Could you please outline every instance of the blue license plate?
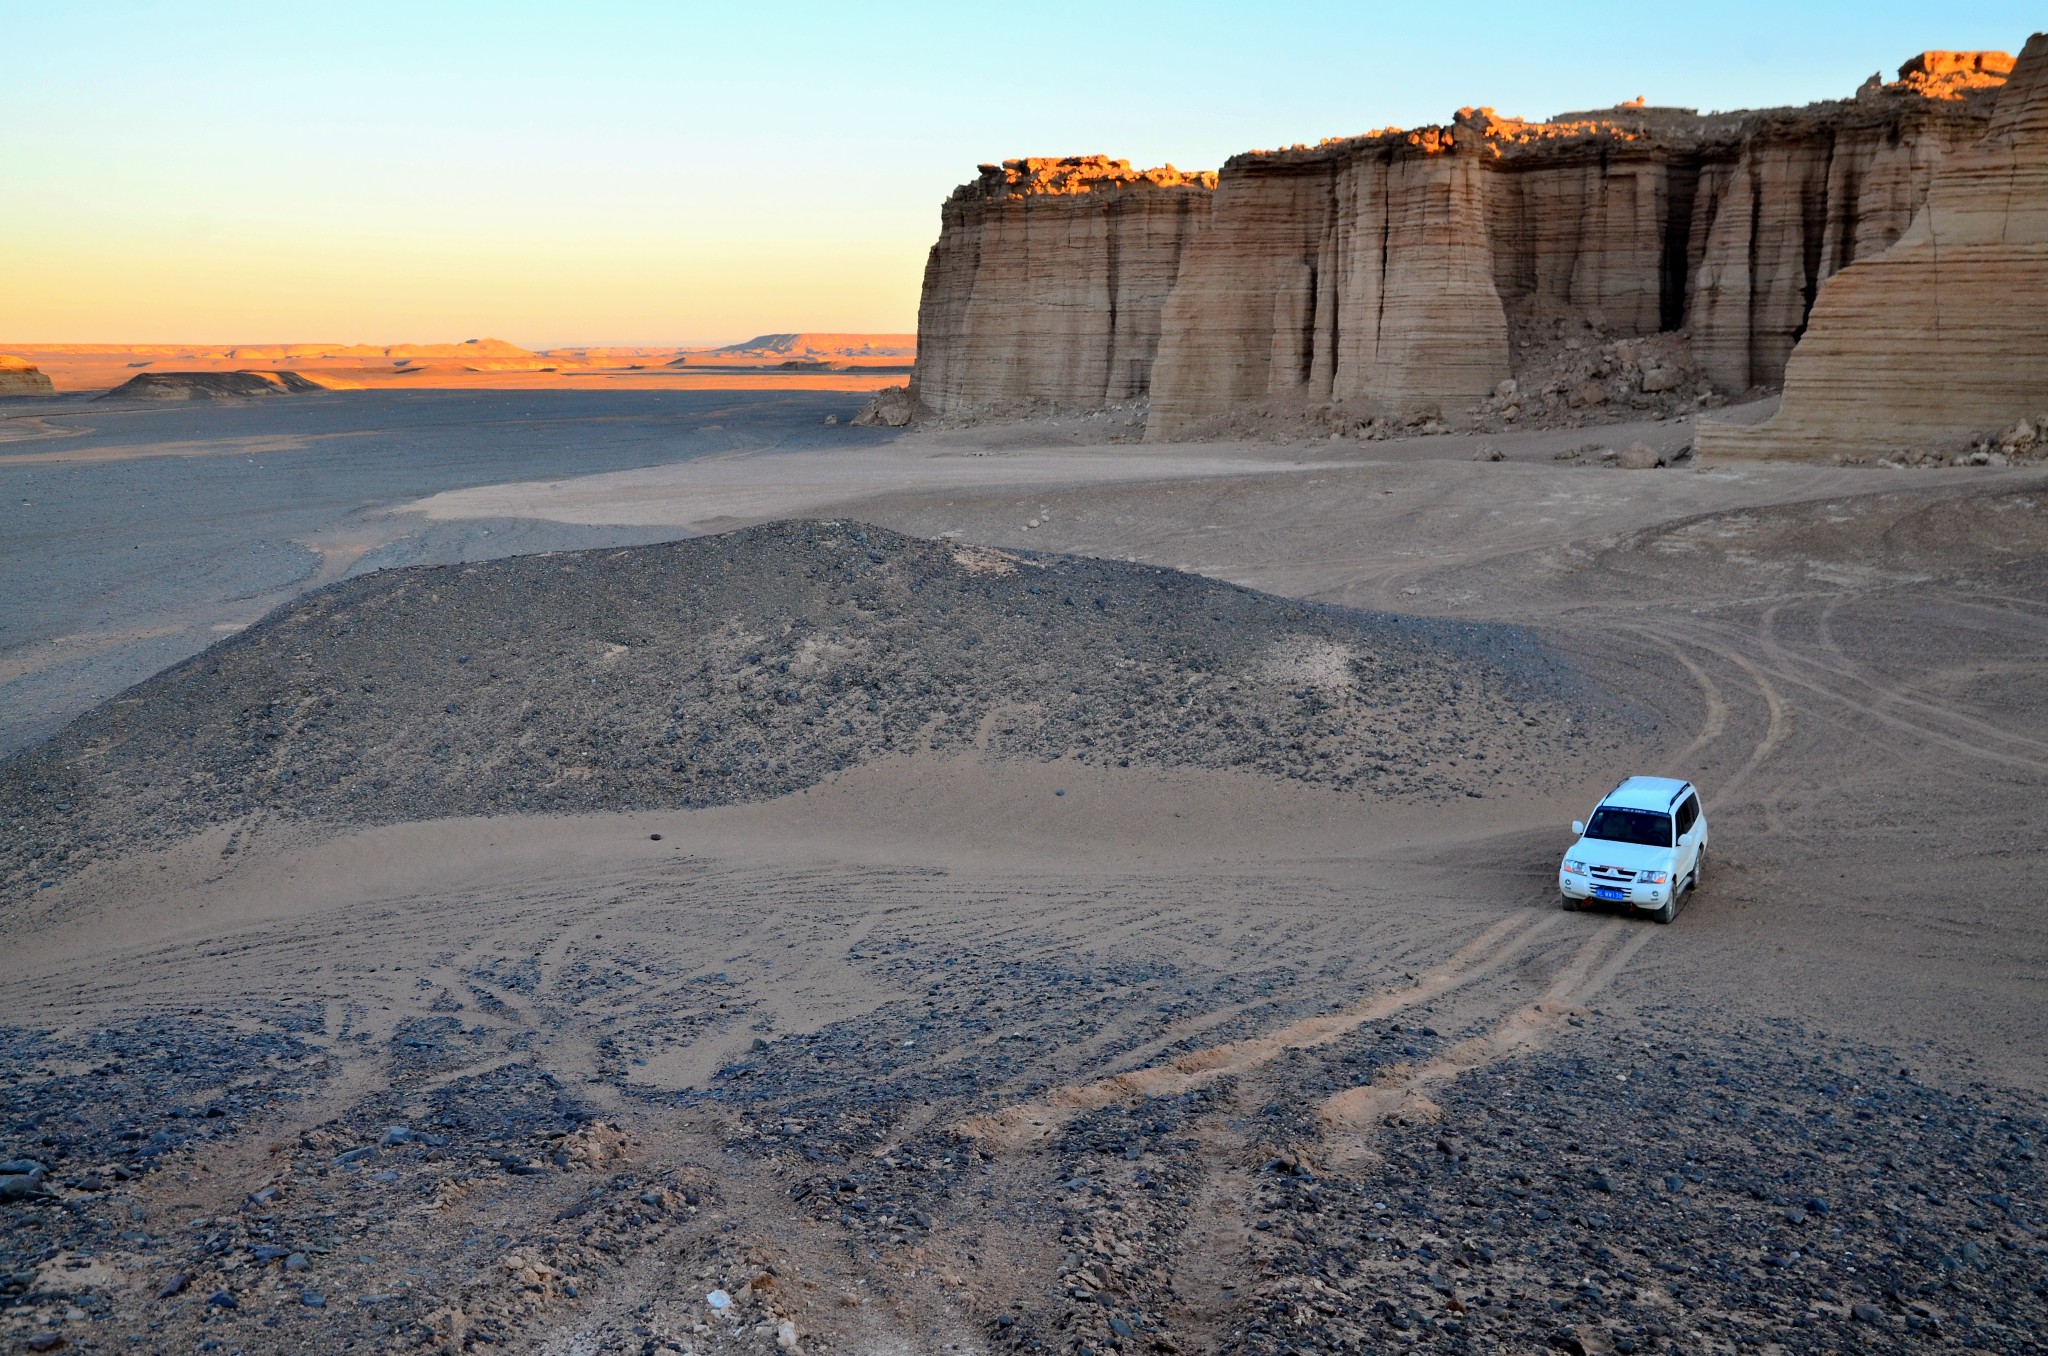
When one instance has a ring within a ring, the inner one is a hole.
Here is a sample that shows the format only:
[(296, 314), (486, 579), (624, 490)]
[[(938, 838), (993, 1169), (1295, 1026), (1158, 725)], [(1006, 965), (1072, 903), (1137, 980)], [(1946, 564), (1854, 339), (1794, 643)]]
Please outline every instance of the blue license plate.
[(1626, 898), (1625, 892), (1616, 888), (1600, 886), (1594, 889), (1595, 896), (1603, 900), (1620, 901)]

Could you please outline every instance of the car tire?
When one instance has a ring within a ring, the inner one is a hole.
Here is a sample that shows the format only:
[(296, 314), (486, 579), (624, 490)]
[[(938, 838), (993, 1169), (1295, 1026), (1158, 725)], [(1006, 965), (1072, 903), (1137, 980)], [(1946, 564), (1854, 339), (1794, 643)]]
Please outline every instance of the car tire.
[(1661, 907), (1646, 911), (1648, 917), (1653, 921), (1659, 924), (1667, 925), (1673, 922), (1676, 916), (1678, 902), (1674, 899), (1666, 901)]
[(1561, 892), (1560, 898), (1562, 910), (1568, 912), (1577, 912), (1581, 910), (1584, 902)]

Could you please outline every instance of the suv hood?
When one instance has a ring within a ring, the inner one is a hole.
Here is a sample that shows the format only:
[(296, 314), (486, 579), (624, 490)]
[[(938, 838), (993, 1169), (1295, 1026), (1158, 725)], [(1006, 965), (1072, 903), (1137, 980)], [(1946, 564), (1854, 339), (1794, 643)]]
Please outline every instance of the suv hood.
[(1581, 838), (1567, 855), (1589, 866), (1606, 866), (1633, 871), (1669, 869), (1674, 856), (1674, 849), (1585, 838)]

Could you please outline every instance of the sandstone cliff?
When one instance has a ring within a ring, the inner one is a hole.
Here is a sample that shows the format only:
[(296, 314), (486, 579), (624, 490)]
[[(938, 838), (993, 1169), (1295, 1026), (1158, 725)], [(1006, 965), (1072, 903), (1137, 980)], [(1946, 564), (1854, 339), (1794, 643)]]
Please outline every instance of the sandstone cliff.
[(1019, 404), (1098, 405), (1143, 395), (1148, 389), (1160, 334), (1160, 308), (1175, 279), (1186, 243), (1205, 218), (1215, 176), (1164, 169), (1133, 171), (1127, 162), (1095, 157), (1013, 160), (983, 168), (979, 179), (956, 190), (943, 209), (941, 236), (930, 252), (921, 297), (913, 399), (942, 414)]
[(1165, 307), (1149, 429), (1164, 437), (1247, 400), (1378, 403), (1471, 402), (1508, 375), (1505, 317), (1491, 277), (1481, 166), (1451, 135), (1434, 129), (1354, 139), (1307, 150), (1235, 158), (1224, 167), (1208, 227), (1190, 247)]
[(1912, 223), (1889, 249), (1854, 263), (1821, 289), (1807, 330), (1787, 365), (1783, 405), (1774, 420), (1750, 430), (1703, 423), (1698, 437), (1702, 451), (1766, 456), (1865, 451), (1950, 442), (2024, 418), (2048, 405), (2048, 34), (2028, 41), (1980, 141), (1946, 158)]
[[(1557, 372), (1554, 351), (1573, 337), (1607, 344), (1679, 330), (1692, 340), (1686, 361), (1628, 389), (1629, 400), (1674, 403), (1778, 382), (1825, 278), (1899, 238), (1942, 162), (1980, 137), (2011, 59), (1995, 53), (1925, 53), (1908, 62), (1891, 84), (1874, 77), (1853, 98), (1796, 109), (1715, 115), (1631, 105), (1533, 123), (1465, 109), (1450, 126), (1383, 133), (1231, 158), (1217, 178), (1139, 173), (1103, 157), (1005, 162), (952, 195), (925, 273), (914, 394), (925, 408), (949, 414), (1036, 402), (1079, 406), (1150, 397), (1149, 438), (1184, 437), (1244, 409), (1326, 408), (1361, 417), (1472, 410), (1510, 378)], [(1583, 409), (1563, 379), (1547, 379), (1491, 406), (1508, 419)]]
[(1703, 145), (1690, 251), (1694, 258), (1687, 311), (1697, 361), (1715, 386), (1734, 391), (1779, 382), (1823, 281), (1852, 262), (1882, 251), (1900, 237), (1926, 194), (1938, 165), (1981, 135), (1989, 112), (1985, 99), (1970, 97), (1997, 84), (1950, 85), (1914, 79), (1911, 72), (1932, 53), (1908, 63), (1896, 85), (1866, 87), (1856, 100), (1795, 111), (1776, 111), (1747, 118), (1735, 134)]
[(0, 396), (27, 396), (53, 394), (54, 388), (50, 378), (33, 365), (20, 358), (7, 355), (0, 355)]

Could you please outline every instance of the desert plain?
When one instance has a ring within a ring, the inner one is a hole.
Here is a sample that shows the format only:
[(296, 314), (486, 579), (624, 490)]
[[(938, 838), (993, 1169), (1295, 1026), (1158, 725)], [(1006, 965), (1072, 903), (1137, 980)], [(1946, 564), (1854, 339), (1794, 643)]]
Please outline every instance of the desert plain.
[[(51, 1163), (50, 1199), (7, 1207), (11, 1331), (103, 1350), (632, 1350), (1385, 1349), (1839, 1348), (1926, 1341), (2025, 1351), (2042, 1321), (2043, 780), (2043, 471), (1741, 463), (1619, 470), (1600, 446), (1688, 444), (1684, 419), (1522, 433), (1131, 446), (1115, 414), (904, 430), (849, 428), (858, 396), (666, 397), (641, 409), (533, 393), (411, 395), (345, 392), (230, 405), (37, 404), (6, 412), (8, 500), (11, 580), (42, 601), (8, 641), (18, 754), (5, 766), (10, 1151)], [(1712, 818), (1711, 867), (1673, 926), (1559, 909), (1554, 875), (1569, 821), (1634, 769), (1692, 777)], [(115, 543), (217, 561), (124, 570)]]
[[(1055, 1353), (2039, 1351), (2048, 1340), (2048, 833), (2048, 386), (2048, 34), (2019, 52), (1926, 50), (1831, 101), (1727, 114), (1631, 103), (1534, 122), (1467, 107), (1446, 123), (1233, 155), (1213, 174), (1083, 155), (990, 162), (945, 201), (910, 336), (775, 333), (720, 347), (11, 344), (0, 375), (0, 1341), (28, 1352)], [(1711, 826), (1704, 865), (1663, 919), (1559, 897), (1570, 826), (1633, 772), (1695, 783)]]

